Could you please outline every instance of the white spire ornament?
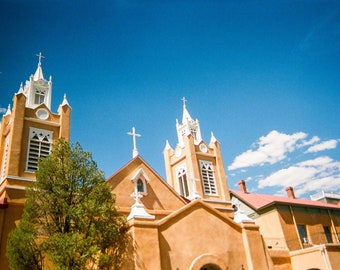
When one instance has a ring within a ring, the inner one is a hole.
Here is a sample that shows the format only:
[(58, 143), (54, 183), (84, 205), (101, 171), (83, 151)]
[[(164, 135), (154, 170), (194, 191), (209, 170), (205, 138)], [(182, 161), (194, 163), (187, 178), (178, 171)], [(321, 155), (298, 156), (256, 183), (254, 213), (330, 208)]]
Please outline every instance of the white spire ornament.
[(41, 66), (41, 59), (46, 57), (42, 56), (42, 55), (41, 51), (40, 53), (35, 55), (39, 57), (39, 59), (38, 66), (36, 71), (33, 77), (33, 80), (36, 81), (40, 80), (44, 80), (44, 78)]
[(136, 137), (141, 137), (141, 135), (136, 133), (135, 128), (136, 127), (132, 127), (132, 132), (127, 132), (127, 134), (133, 137), (133, 148), (132, 157), (134, 158), (139, 155), (136, 145)]
[(148, 219), (155, 219), (155, 216), (148, 213), (146, 211), (143, 204), (140, 201), (140, 199), (144, 196), (139, 192), (133, 192), (130, 196), (135, 200), (135, 204), (131, 206), (131, 211), (128, 217), (127, 216), (127, 220), (129, 220), (133, 218)]

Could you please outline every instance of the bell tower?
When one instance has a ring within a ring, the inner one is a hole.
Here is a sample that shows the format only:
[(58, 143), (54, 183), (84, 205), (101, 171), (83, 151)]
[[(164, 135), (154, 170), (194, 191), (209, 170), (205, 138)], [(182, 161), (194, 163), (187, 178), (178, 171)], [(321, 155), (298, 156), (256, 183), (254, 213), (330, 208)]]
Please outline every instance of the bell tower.
[(60, 138), (70, 139), (70, 122), (71, 108), (65, 96), (56, 113), (52, 112), (51, 108), (52, 86), (52, 76), (48, 81), (43, 77), (42, 65), (41, 61), (43, 57), (41, 53), (37, 55), (39, 58), (38, 65), (35, 73), (30, 76), (25, 85), (21, 84), (18, 92), (14, 94), (12, 107), (9, 104), (7, 112), (2, 117), (0, 124), (0, 236), (0, 269), (8, 269), (7, 260), (5, 256), (5, 248), (8, 234), (14, 227), (17, 221), (21, 219), (21, 216), (25, 199), (25, 190), (31, 183), (35, 181), (35, 172), (38, 166), (38, 160), (50, 154), (54, 141)]
[(167, 141), (163, 152), (165, 163), (167, 182), (182, 196), (190, 200), (197, 199), (201, 199), (210, 204), (217, 209), (223, 212), (231, 212), (231, 205), (226, 176), (224, 169), (220, 148), (220, 144), (211, 132), (210, 142), (206, 143), (202, 139), (199, 121), (191, 118), (186, 106), (186, 99), (183, 97), (183, 107), (182, 124), (176, 119), (176, 125), (178, 140), (176, 147), (173, 149)]

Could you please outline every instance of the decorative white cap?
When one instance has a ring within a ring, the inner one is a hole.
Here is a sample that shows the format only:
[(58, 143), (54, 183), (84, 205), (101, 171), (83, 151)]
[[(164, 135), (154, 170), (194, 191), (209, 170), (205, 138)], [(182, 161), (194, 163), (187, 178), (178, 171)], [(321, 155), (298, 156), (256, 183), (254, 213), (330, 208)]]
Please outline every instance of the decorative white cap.
[(66, 97), (66, 93), (65, 93), (63, 98), (63, 102), (62, 102), (61, 106), (67, 105), (70, 106), (68, 102)]
[(187, 99), (186, 101), (185, 97), (182, 98), (183, 104), (183, 110), (182, 123), (184, 123), (189, 120), (193, 120), (192, 119), (189, 113), (186, 108), (186, 103)]
[(139, 202), (139, 198), (140, 199), (144, 196), (139, 192), (133, 192), (130, 196), (135, 199), (135, 204), (131, 206), (131, 211), (128, 217), (127, 216), (127, 220), (129, 220), (133, 218), (150, 219), (155, 219), (155, 216), (148, 213), (146, 211), (143, 204)]
[(7, 110), (5, 114), (5, 116), (8, 115), (12, 114), (11, 113), (11, 108), (9, 103)]
[(212, 131), (211, 134), (210, 144), (213, 143), (215, 143), (217, 140), (214, 135)]
[(171, 147), (168, 140), (166, 140), (166, 144), (164, 150), (168, 150), (172, 148)]
[(141, 137), (141, 135), (136, 133), (135, 131), (135, 127), (132, 127), (132, 132), (127, 132), (127, 134), (133, 137), (133, 150), (132, 157), (134, 158), (139, 155), (136, 145), (136, 137)]
[(24, 94), (23, 84), (21, 81), (20, 87), (18, 93), (19, 95), (19, 93), (23, 93)]
[(41, 65), (41, 58), (46, 58), (43, 56), (42, 55), (41, 51), (40, 53), (35, 55), (39, 57), (39, 59), (38, 66), (36, 71), (33, 77), (33, 80), (35, 81), (42, 80), (40, 79), (44, 80), (44, 78)]
[(233, 200), (233, 204), (236, 208), (236, 210), (234, 214), (234, 221), (237, 223), (250, 222), (254, 223), (254, 220), (249, 217), (245, 214), (244, 213), (241, 209), (240, 205), (241, 205), (238, 199), (234, 199), (236, 200)]

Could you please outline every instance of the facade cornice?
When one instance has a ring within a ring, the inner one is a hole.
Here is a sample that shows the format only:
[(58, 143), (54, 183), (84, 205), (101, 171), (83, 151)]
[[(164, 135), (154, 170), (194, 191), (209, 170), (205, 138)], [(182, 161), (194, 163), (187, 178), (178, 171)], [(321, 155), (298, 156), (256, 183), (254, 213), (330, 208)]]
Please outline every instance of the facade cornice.
[(9, 175), (5, 178), (13, 180), (17, 180), (29, 182), (34, 182), (37, 180), (30, 178), (17, 176), (13, 176)]
[(30, 117), (25, 117), (25, 120), (38, 123), (41, 123), (57, 127), (60, 127), (60, 124), (58, 123), (56, 123), (49, 121), (37, 119)]

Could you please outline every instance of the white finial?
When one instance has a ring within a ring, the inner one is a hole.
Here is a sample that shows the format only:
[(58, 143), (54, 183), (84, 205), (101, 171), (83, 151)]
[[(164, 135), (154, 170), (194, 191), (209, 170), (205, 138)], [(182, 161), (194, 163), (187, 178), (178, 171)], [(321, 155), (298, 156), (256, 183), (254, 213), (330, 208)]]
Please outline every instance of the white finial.
[(6, 116), (11, 114), (11, 107), (9, 103), (6, 113), (5, 112), (5, 116)]
[(212, 131), (211, 134), (211, 138), (210, 143), (215, 143), (217, 141)]
[(45, 58), (42, 54), (41, 52), (38, 54), (35, 55), (39, 57), (39, 60), (38, 65), (41, 65), (41, 58)]
[(241, 209), (241, 204), (237, 198), (236, 199), (232, 201), (232, 204), (235, 212), (234, 215), (234, 221), (237, 223), (250, 222), (254, 223), (254, 220), (247, 216)]
[(192, 182), (192, 193), (190, 197), (191, 200), (196, 199), (201, 199), (201, 197), (198, 192), (196, 186), (196, 181), (199, 181), (199, 179), (195, 178), (192, 172), (191, 175), (190, 179)]
[(146, 211), (143, 204), (139, 201), (143, 196), (140, 192), (133, 192), (130, 196), (135, 199), (135, 203), (136, 204), (132, 205), (130, 214), (128, 215), (127, 220), (129, 220), (133, 218), (148, 219), (155, 219), (155, 216), (148, 213)]
[(168, 140), (166, 140), (166, 145), (164, 150), (172, 149), (171, 148), (171, 147)]
[(66, 93), (64, 93), (63, 101), (61, 105), (62, 106), (66, 105), (70, 106), (68, 102), (66, 97)]
[(138, 154), (139, 154), (136, 146), (136, 137), (141, 137), (141, 135), (136, 133), (135, 131), (135, 127), (132, 127), (132, 132), (128, 132), (127, 134), (133, 137), (133, 153), (132, 155), (134, 159)]
[(24, 93), (23, 88), (23, 84), (21, 81), (20, 87), (18, 93)]
[(133, 192), (130, 196), (135, 199), (135, 203), (136, 205), (140, 205), (141, 204), (139, 200), (144, 196), (139, 192)]
[(43, 79), (44, 79), (44, 78), (41, 66), (41, 58), (45, 58), (46, 57), (42, 56), (41, 52), (38, 54), (35, 55), (39, 57), (39, 59), (38, 66), (36, 71), (33, 77), (33, 80), (36, 81)]
[(186, 103), (187, 101), (185, 97), (184, 96), (181, 100), (183, 101), (183, 107), (186, 107)]

